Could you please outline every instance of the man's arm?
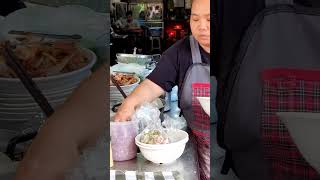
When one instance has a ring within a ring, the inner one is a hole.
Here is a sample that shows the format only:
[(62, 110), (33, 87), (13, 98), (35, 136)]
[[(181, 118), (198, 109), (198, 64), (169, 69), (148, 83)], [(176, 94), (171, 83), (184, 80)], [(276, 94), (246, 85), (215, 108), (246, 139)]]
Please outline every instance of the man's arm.
[(107, 113), (107, 93), (106, 80), (107, 74), (105, 68), (100, 68), (88, 79), (83, 82), (78, 89), (75, 90), (73, 94), (66, 103), (53, 114), (45, 123), (34, 140), (25, 157), (20, 164), (17, 170), (17, 174), (14, 180), (52, 180), (63, 179), (65, 172), (71, 169), (78, 160), (79, 160), (80, 152), (87, 146), (94, 143), (101, 136), (105, 129)]
[(115, 117), (115, 121), (125, 121), (130, 120), (131, 117), (134, 113), (136, 108), (145, 102), (151, 102), (157, 98), (158, 97), (165, 93), (165, 91), (159, 86), (148, 79), (146, 79), (125, 99), (118, 111)]

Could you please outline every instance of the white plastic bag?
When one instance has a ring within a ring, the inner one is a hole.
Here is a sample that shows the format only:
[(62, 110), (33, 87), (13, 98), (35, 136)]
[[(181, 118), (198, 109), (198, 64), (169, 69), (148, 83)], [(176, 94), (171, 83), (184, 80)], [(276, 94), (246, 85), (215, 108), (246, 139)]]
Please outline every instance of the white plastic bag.
[(132, 121), (140, 122), (139, 123), (139, 132), (142, 132), (145, 128), (152, 129), (156, 129), (161, 127), (160, 112), (158, 108), (154, 104), (148, 103), (144, 103), (137, 109), (135, 113), (132, 117)]
[(184, 130), (187, 126), (186, 120), (182, 117), (173, 118), (168, 115), (165, 114), (164, 117), (164, 121), (162, 123), (163, 126), (168, 129), (179, 129)]
[(132, 118), (133, 121), (138, 121), (140, 126), (140, 132), (142, 132), (141, 139), (140, 137), (140, 142), (147, 144), (166, 144), (170, 143), (168, 136), (164, 128), (162, 127), (160, 117), (160, 112), (158, 108), (158, 107), (153, 104), (148, 103), (144, 103), (141, 107), (139, 107), (135, 113)]

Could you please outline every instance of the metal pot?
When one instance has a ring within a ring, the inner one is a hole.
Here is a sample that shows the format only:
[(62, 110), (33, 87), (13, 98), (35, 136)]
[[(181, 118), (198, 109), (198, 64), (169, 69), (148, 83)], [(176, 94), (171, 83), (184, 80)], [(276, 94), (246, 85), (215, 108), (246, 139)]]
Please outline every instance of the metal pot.
[(148, 64), (158, 62), (160, 56), (162, 55), (158, 54), (152, 55), (132, 54), (129, 54), (120, 53), (116, 54), (118, 64), (119, 63), (136, 63), (141, 65), (145, 65), (147, 66)]

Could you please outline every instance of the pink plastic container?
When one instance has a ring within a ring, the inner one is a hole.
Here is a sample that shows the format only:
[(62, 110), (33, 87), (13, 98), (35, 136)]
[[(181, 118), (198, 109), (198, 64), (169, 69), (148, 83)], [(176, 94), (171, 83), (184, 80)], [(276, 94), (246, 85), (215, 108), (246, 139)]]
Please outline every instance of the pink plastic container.
[(137, 122), (129, 121), (125, 122), (110, 122), (110, 132), (111, 140), (112, 152), (112, 156), (114, 161), (124, 161), (132, 159), (136, 157), (137, 153), (137, 147), (135, 143), (135, 137), (137, 136), (138, 132), (138, 126)]

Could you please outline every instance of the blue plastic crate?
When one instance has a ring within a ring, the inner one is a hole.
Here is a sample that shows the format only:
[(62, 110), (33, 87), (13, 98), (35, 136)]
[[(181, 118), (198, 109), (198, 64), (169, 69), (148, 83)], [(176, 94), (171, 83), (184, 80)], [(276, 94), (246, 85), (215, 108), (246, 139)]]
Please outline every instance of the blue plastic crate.
[(161, 36), (162, 34), (162, 28), (150, 28), (151, 37), (152, 36)]

